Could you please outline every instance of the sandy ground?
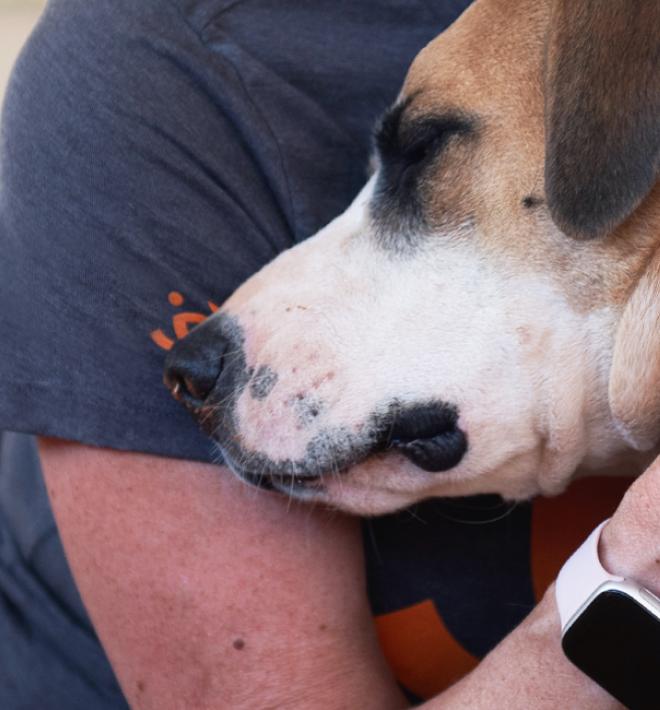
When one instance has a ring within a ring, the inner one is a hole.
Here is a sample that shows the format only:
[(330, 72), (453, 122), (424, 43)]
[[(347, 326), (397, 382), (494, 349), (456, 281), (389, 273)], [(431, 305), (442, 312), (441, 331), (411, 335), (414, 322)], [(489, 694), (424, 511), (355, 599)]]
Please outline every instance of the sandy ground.
[(4, 3), (0, 2), (0, 102), (3, 95), (9, 75), (15, 59), (39, 16), (40, 12), (38, 3), (25, 3), (25, 7), (21, 7), (21, 3), (15, 2), (6, 7)]

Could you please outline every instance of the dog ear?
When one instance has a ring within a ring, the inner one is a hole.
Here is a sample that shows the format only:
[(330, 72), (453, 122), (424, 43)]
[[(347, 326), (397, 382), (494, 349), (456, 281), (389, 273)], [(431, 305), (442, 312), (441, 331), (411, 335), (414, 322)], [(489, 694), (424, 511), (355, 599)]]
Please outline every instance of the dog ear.
[(633, 212), (655, 183), (660, 165), (660, 2), (656, 0), (555, 0), (552, 7), (545, 57), (545, 117), (546, 139), (545, 188), (550, 215), (561, 230), (575, 238), (592, 238), (610, 233)]
[(648, 450), (660, 441), (660, 247), (656, 252), (649, 266), (637, 285), (625, 307), (617, 330), (609, 383), (609, 396), (610, 408), (619, 429), (630, 445), (639, 450)]

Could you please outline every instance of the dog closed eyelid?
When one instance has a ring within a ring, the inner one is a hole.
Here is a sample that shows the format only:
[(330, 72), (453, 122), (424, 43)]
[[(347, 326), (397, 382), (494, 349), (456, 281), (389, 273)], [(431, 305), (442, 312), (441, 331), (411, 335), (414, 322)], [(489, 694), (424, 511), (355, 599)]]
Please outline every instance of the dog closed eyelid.
[(412, 196), (424, 171), (434, 165), (455, 138), (463, 135), (474, 136), (473, 124), (464, 118), (451, 115), (438, 117), (426, 117), (422, 119), (415, 119), (403, 125), (396, 124), (396, 129), (392, 126), (390, 117), (386, 117), (384, 124), (389, 124), (377, 134), (376, 154), (380, 171), (378, 192), (392, 197), (396, 194)]
[(463, 134), (468, 134), (474, 132), (474, 124), (472, 120), (462, 116), (451, 114), (418, 118), (405, 122), (387, 115), (383, 120), (375, 138), (376, 151), (382, 163), (403, 161), (409, 164), (417, 164), (428, 158), (433, 157), (442, 150), (452, 137)]
[(424, 186), (430, 184), (430, 171), (438, 169), (445, 161), (445, 153), (457, 145), (478, 137), (479, 122), (476, 116), (451, 109), (436, 113), (413, 116), (405, 115), (411, 101), (404, 101), (386, 113), (375, 136), (375, 155), (378, 161), (378, 169), (373, 198), (370, 203), (370, 213), (380, 244), (393, 245), (411, 244), (415, 235), (425, 223), (427, 201)]
[(443, 130), (434, 135), (425, 136), (402, 149), (402, 158), (410, 165), (415, 165), (420, 163), (427, 159), (437, 155), (447, 142), (450, 137), (451, 133), (447, 131)]

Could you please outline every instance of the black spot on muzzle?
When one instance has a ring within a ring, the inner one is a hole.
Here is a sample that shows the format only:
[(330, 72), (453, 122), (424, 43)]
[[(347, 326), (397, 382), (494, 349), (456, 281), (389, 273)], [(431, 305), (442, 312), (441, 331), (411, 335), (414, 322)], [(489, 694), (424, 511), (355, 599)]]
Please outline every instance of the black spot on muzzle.
[(398, 451), (423, 470), (430, 472), (439, 472), (446, 471), (458, 465), (467, 450), (467, 436), (457, 425), (458, 413), (456, 408), (443, 402), (432, 402), (425, 404), (419, 404), (395, 409), (392, 414), (392, 420), (386, 443), (387, 447)]
[(254, 374), (250, 383), (250, 393), (253, 398), (259, 400), (264, 400), (270, 393), (278, 381), (278, 374), (269, 365), (261, 365)]

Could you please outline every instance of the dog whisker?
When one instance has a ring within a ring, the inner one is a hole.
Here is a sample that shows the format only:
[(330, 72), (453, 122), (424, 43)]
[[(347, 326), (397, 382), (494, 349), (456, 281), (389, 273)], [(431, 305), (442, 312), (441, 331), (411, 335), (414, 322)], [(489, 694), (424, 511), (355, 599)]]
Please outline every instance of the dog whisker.
[(513, 501), (509, 507), (501, 514), (484, 520), (474, 520), (458, 518), (439, 511), (439, 516), (451, 522), (468, 525), (486, 525), (498, 522), (512, 514), (519, 504), (519, 501)]

